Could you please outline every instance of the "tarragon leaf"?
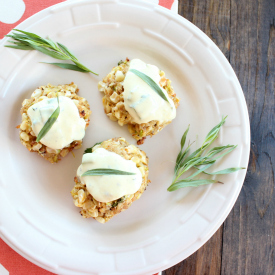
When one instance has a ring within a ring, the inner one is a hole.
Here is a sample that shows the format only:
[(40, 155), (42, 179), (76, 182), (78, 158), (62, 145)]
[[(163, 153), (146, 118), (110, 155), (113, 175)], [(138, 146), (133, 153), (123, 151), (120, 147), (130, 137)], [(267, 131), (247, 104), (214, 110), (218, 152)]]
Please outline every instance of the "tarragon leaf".
[(68, 60), (68, 57), (61, 54), (55, 51), (46, 49), (46, 48), (33, 45), (31, 45), (34, 49), (43, 53), (56, 59), (63, 60)]
[(37, 137), (36, 142), (38, 142), (46, 135), (53, 125), (57, 119), (59, 115), (60, 112), (59, 99), (57, 95), (58, 107), (56, 109), (48, 119), (41, 130), (40, 131)]
[(164, 93), (155, 81), (147, 75), (135, 69), (130, 69), (129, 72), (131, 72), (138, 76), (139, 77), (145, 82), (161, 97), (166, 101), (169, 102), (165, 94)]
[(80, 176), (96, 176), (113, 175), (135, 175), (135, 173), (128, 172), (119, 170), (103, 168), (98, 168), (100, 169), (92, 169), (87, 171)]
[(233, 168), (229, 168), (214, 172), (206, 172), (204, 171), (205, 174), (210, 175), (214, 175), (227, 174), (235, 172), (246, 168), (244, 167), (231, 167)]
[(73, 59), (73, 60), (78, 61), (78, 60), (69, 50), (66, 46), (60, 43), (57, 43), (57, 44), (62, 51)]
[(22, 30), (16, 29), (12, 29), (18, 32), (20, 32), (30, 37), (37, 38), (41, 39), (41, 37), (33, 33), (24, 31)]
[(73, 62), (80, 68), (87, 72), (90, 72), (96, 75), (98, 75), (98, 74), (92, 71), (77, 61), (73, 60), (71, 61)]
[(88, 72), (77, 66), (73, 64), (65, 63), (53, 63), (45, 62), (41, 62), (39, 63), (43, 63), (57, 66), (61, 68), (72, 70), (81, 72), (88, 73)]
[(188, 187), (197, 187), (203, 185), (214, 183), (223, 183), (216, 180), (204, 179), (200, 179), (196, 180), (181, 180), (173, 184), (167, 189), (169, 192), (177, 190), (181, 188)]
[(103, 142), (97, 142), (99, 143), (95, 143), (92, 147), (88, 148), (84, 151), (84, 155), (86, 153), (92, 153), (92, 149), (96, 146), (101, 144)]
[(17, 49), (24, 50), (33, 50), (33, 48), (27, 45), (5, 45), (5, 47)]

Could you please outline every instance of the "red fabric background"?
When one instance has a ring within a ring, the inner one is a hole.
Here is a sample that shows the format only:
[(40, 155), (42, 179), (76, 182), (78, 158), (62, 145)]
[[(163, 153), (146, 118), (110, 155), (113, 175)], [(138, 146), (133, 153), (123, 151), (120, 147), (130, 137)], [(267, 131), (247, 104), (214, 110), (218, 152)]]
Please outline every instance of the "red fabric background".
[[(1, 39), (14, 28), (20, 23), (32, 15), (46, 8), (58, 3), (65, 1), (66, 0), (24, 0), (26, 7), (25, 11), (23, 15), (20, 20), (13, 24), (7, 24), (0, 22), (0, 39)], [(160, 5), (169, 9), (171, 9), (174, 0), (159, 0), (159, 5)]]
[(159, 5), (160, 5), (169, 9), (171, 9), (172, 6), (174, 2), (174, 0), (159, 0)]
[(0, 39), (1, 39), (14, 28), (20, 23), (32, 15), (48, 7), (61, 2), (66, 1), (64, 0), (24, 0), (25, 6), (26, 6), (25, 11), (23, 15), (20, 20), (13, 24), (7, 24), (0, 22)]
[(54, 274), (41, 268), (33, 264), (21, 256), (7, 245), (5, 243), (1, 238), (0, 240), (0, 263), (8, 270), (10, 275), (49, 275)]

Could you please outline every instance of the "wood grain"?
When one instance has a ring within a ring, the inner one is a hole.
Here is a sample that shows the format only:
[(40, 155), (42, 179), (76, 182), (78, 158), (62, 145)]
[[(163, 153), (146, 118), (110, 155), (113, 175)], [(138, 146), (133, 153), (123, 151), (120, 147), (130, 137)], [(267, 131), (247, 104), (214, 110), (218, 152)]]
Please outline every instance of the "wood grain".
[(275, 240), (275, 200), (274, 196), (275, 136), (275, 7), (275, 0), (179, 0), (179, 13), (197, 26), (209, 36), (218, 46), (230, 62), (242, 86), (247, 102), (251, 126), (251, 151), (249, 167), (245, 182), (239, 197), (233, 209), (225, 222), (212, 238), (199, 250), (181, 263), (165, 271), (164, 275), (194, 274), (198, 275), (219, 274), (243, 274), (248, 275), (255, 274), (264, 275), (275, 274), (274, 244)]
[(229, 59), (230, 39), (230, 0), (223, 0), (219, 1), (211, 0), (202, 0), (198, 1), (194, 0), (179, 0), (179, 14), (187, 19), (199, 28), (209, 36), (220, 49), (224, 54)]
[(202, 275), (204, 274), (219, 275), (221, 274), (221, 263), (222, 241), (222, 237), (223, 233), (222, 226), (209, 241), (200, 249), (185, 260), (171, 268), (162, 273), (165, 275), (187, 275), (191, 274)]
[(222, 263), (222, 274), (275, 274), (274, 241), (275, 217), (274, 213), (275, 201), (273, 193), (274, 187), (275, 143), (274, 137), (275, 125), (275, 103), (274, 99), (275, 77), (275, 0), (267, 1), (231, 1), (231, 19), (230, 38), (231, 42), (230, 57), (230, 62), (238, 77), (244, 92), (247, 102), (251, 125), (251, 152), (249, 170), (242, 191), (236, 204), (224, 225)]

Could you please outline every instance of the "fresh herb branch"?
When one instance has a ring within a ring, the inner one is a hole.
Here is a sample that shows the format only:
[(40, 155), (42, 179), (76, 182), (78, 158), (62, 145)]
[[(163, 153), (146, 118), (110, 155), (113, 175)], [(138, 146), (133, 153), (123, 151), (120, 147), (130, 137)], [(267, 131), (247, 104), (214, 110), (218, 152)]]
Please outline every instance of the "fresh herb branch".
[(166, 101), (169, 102), (166, 96), (156, 82), (151, 78), (147, 75), (135, 69), (130, 69), (129, 72), (131, 72), (138, 76), (139, 77), (145, 82), (161, 97)]
[(14, 45), (4, 45), (6, 47), (24, 50), (35, 50), (59, 60), (68, 60), (73, 62), (75, 64), (61, 63), (54, 63), (40, 62), (43, 63), (50, 64), (66, 69), (87, 73), (92, 73), (98, 76), (98, 74), (92, 71), (80, 63), (78, 59), (72, 54), (68, 48), (60, 43), (56, 43), (49, 38), (45, 39), (33, 33), (28, 32), (17, 29), (12, 29), (18, 33), (13, 32), (11, 35), (5, 35), (15, 40), (15, 41), (11, 40), (7, 41)]
[[(187, 187), (196, 187), (202, 185), (214, 183), (223, 183), (217, 180), (207, 179), (194, 179), (194, 177), (202, 173), (209, 175), (213, 175), (224, 174), (232, 173), (245, 168), (241, 167), (237, 167), (229, 168), (215, 172), (210, 173), (205, 171), (213, 165), (218, 159), (223, 157), (235, 149), (238, 145), (230, 145), (215, 147), (211, 149), (207, 152), (205, 152), (208, 147), (215, 141), (218, 136), (219, 132), (227, 117), (224, 117), (219, 124), (214, 127), (207, 135), (201, 147), (199, 148), (189, 155), (190, 148), (192, 144), (189, 144), (184, 150), (184, 146), (186, 141), (187, 134), (189, 130), (189, 126), (182, 136), (181, 143), (181, 149), (177, 157), (174, 172), (174, 177), (172, 183), (167, 190), (170, 191), (174, 191), (180, 188)], [(195, 168), (197, 171), (190, 176), (184, 179), (179, 179), (183, 174), (191, 168)]]
[(87, 171), (80, 176), (93, 176), (110, 175), (135, 175), (135, 173), (128, 172), (119, 170), (111, 169), (100, 168), (98, 169), (92, 169)]
[(51, 128), (57, 119), (59, 115), (60, 111), (59, 100), (58, 94), (57, 96), (58, 106), (52, 114), (48, 119), (41, 130), (40, 131), (37, 137), (36, 142), (39, 142), (47, 133)]

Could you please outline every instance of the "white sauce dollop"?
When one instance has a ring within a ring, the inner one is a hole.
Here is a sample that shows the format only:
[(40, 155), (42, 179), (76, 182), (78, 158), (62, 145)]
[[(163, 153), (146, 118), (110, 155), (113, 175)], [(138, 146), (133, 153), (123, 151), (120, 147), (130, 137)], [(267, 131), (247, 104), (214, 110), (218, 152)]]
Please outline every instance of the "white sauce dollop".
[[(67, 146), (72, 142), (76, 140), (82, 140), (85, 134), (85, 129), (86, 123), (84, 119), (79, 117), (79, 112), (74, 102), (70, 98), (63, 96), (59, 96), (60, 113), (57, 119), (47, 134), (39, 141), (50, 148), (55, 149), (61, 149)], [(33, 105), (28, 109), (27, 113), (31, 120), (32, 124), (32, 129), (36, 136), (37, 136), (49, 118), (58, 106), (57, 98), (46, 98), (41, 101)]]
[(159, 68), (153, 65), (147, 64), (142, 61), (138, 59), (133, 59), (130, 63), (129, 69), (135, 69), (147, 75), (156, 82), (166, 96), (169, 101), (169, 103), (162, 98), (145, 82), (139, 77), (133, 73), (129, 71), (127, 73), (124, 82), (124, 94), (123, 92), (124, 100), (124, 104), (126, 109), (130, 114), (135, 122), (139, 124), (148, 122), (154, 120), (160, 121), (160, 123), (166, 122), (170, 121), (176, 117), (176, 109), (174, 103), (167, 94), (166, 90), (160, 87), (159, 82), (161, 78), (159, 74)]
[[(83, 155), (82, 162), (77, 171), (77, 175), (81, 180), (82, 183), (85, 184), (88, 191), (97, 201), (102, 202), (108, 202), (113, 201), (127, 195), (133, 194), (138, 191), (141, 185), (142, 181), (142, 176), (140, 170), (136, 166), (136, 165), (133, 161), (124, 159), (124, 158), (117, 154), (104, 149), (105, 148), (98, 148), (92, 153), (87, 153)], [(115, 175), (93, 176), (85, 176), (81, 177), (82, 174), (88, 170), (95, 169), (99, 168), (106, 168), (119, 170), (128, 172), (135, 173), (135, 175)]]

